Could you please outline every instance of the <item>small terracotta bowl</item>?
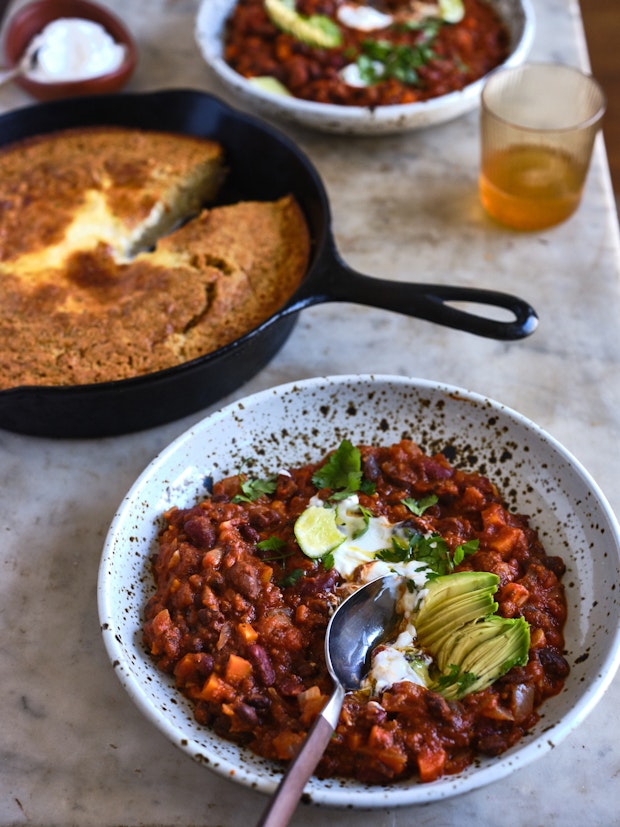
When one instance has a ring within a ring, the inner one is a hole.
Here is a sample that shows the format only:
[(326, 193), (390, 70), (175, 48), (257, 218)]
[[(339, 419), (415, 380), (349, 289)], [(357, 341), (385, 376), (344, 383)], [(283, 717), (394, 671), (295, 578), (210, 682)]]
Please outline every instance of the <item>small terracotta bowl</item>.
[(46, 101), (70, 97), (113, 93), (121, 89), (129, 80), (137, 63), (137, 49), (134, 39), (122, 22), (107, 10), (87, 0), (36, 0), (17, 11), (7, 23), (4, 38), (4, 50), (6, 66), (11, 68), (17, 65), (32, 39), (42, 31), (46, 25), (58, 18), (79, 18), (94, 21), (106, 29), (116, 42), (125, 46), (125, 57), (119, 68), (105, 75), (78, 81), (65, 81), (54, 83), (40, 82), (24, 75), (17, 77), (14, 81), (37, 100)]

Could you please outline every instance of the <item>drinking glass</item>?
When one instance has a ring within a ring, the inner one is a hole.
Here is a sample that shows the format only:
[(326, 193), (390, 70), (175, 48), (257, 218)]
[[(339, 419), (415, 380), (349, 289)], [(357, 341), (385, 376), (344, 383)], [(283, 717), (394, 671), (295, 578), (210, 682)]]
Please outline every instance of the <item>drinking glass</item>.
[(498, 70), (490, 75), (483, 89), (481, 100), (481, 162), (479, 184), (480, 197), (486, 212), (501, 223), (518, 230), (538, 230), (558, 224), (568, 218), (578, 207), (591, 158), (593, 145), (606, 107), (604, 92), (594, 78), (576, 68), (559, 64), (531, 63), (514, 68)]

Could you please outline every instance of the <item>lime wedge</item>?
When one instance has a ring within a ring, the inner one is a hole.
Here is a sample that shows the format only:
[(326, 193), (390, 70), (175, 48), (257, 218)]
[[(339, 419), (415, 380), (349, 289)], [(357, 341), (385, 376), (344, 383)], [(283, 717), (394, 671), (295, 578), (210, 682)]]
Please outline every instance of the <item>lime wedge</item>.
[(270, 76), (258, 76), (249, 78), (249, 82), (253, 85), (269, 93), (286, 96), (291, 96), (291, 94), (287, 88), (278, 80), (274, 77)]
[(448, 23), (457, 23), (461, 21), (465, 14), (464, 6), (462, 0), (439, 0), (439, 7), (441, 19)]
[(309, 557), (314, 559), (322, 557), (340, 545), (345, 539), (345, 535), (340, 532), (336, 524), (336, 514), (334, 510), (316, 506), (309, 506), (297, 519), (294, 526), (294, 533), (301, 550)]

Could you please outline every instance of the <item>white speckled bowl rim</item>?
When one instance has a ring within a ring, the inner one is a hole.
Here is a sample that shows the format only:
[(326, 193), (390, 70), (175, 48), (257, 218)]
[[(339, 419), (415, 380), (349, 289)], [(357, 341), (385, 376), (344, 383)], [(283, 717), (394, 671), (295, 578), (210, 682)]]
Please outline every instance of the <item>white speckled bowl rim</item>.
[(361, 375), (315, 378), (268, 389), (220, 409), (189, 429), (152, 461), (127, 494), (114, 517), (103, 549), (98, 582), (99, 615), (105, 645), (119, 680), (142, 712), (177, 746), (216, 773), (269, 794), (279, 782), (281, 768), (219, 738), (195, 722), (190, 705), (152, 662), (141, 645), (142, 610), (153, 589), (147, 561), (154, 550), (161, 513), (172, 505), (189, 506), (203, 496), (206, 477), (218, 478), (237, 472), (247, 457), (257, 458), (256, 474), (268, 473), (285, 466), (319, 459), (346, 437), (357, 443), (392, 444), (403, 437), (414, 438), (427, 452), (449, 447), (454, 464), (485, 473), (499, 485), (511, 507), (529, 515), (549, 553), (562, 555), (568, 567), (565, 575), (569, 612), (566, 630), (567, 658), (572, 671), (561, 694), (544, 703), (542, 721), (516, 746), (497, 758), (482, 758), (464, 772), (427, 784), (411, 781), (376, 787), (341, 779), (311, 780), (306, 788), (307, 799), (327, 806), (365, 808), (410, 805), (443, 799), (497, 781), (549, 751), (587, 716), (609, 686), (620, 660), (620, 527), (600, 489), (579, 462), (552, 437), (522, 415), (488, 398), (448, 385), (402, 377)]
[[(254, 85), (236, 72), (224, 61), (222, 43), (224, 24), (237, 0), (202, 0), (197, 17), (195, 32), (196, 42), (209, 68), (229, 92), (262, 115), (291, 122), (314, 129), (331, 133), (366, 135), (392, 134), (437, 125), (451, 120), (475, 109), (479, 104), (484, 77), (462, 89), (424, 102), (378, 107), (374, 109), (324, 104), (273, 94)], [(530, 0), (489, 0), (507, 24), (511, 35), (510, 54), (501, 66), (517, 66), (527, 58), (533, 41), (535, 26), (534, 12)]]

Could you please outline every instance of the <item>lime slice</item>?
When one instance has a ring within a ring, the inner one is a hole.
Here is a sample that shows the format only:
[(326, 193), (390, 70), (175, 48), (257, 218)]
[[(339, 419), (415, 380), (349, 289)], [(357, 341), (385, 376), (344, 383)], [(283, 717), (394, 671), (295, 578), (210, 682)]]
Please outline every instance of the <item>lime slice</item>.
[(439, 7), (441, 19), (448, 23), (457, 23), (461, 21), (465, 14), (464, 6), (462, 0), (439, 0)]
[(253, 85), (269, 93), (286, 96), (291, 96), (291, 94), (287, 88), (278, 80), (274, 77), (270, 76), (259, 76), (255, 77), (249, 78), (249, 82)]
[(301, 550), (309, 557), (314, 559), (322, 557), (337, 547), (345, 540), (345, 536), (340, 532), (336, 524), (336, 514), (334, 510), (316, 506), (309, 506), (298, 518), (294, 527), (294, 533)]

